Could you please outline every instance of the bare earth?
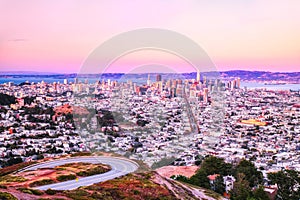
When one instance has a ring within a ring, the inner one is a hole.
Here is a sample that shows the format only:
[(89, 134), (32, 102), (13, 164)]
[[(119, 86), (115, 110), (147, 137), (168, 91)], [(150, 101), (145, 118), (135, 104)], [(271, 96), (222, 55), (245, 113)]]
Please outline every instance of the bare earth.
[(165, 166), (156, 170), (158, 174), (159, 174), (164, 177), (169, 178), (173, 175), (182, 175), (188, 177), (190, 177), (195, 174), (199, 167), (197, 166)]

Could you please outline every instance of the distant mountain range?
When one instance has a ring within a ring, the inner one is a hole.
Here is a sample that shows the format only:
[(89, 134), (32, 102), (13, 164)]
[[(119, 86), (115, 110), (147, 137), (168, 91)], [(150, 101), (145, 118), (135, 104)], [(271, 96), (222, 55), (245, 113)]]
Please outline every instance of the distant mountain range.
[[(238, 77), (242, 80), (251, 81), (286, 81), (290, 82), (299, 83), (300, 77), (300, 72), (277, 72), (255, 71), (233, 70), (232, 71), (210, 72), (201, 72), (201, 76), (209, 76), (219, 74), (222, 79), (228, 80), (233, 79)], [(4, 78), (7, 77), (11, 77), (15, 78), (26, 77), (55, 78), (63, 79), (66, 78), (73, 78), (78, 77), (76, 73), (65, 74), (48, 72), (44, 72), (22, 71), (14, 71), (9, 72), (0, 72), (0, 77)], [(122, 77), (125, 73), (107, 73), (101, 75), (105, 78), (117, 78)], [(191, 73), (182, 73), (182, 76), (186, 78), (196, 78), (196, 72)], [(88, 78), (99, 78), (100, 74), (90, 74), (86, 75), (79, 75)], [(163, 73), (158, 73), (168, 77), (172, 76), (171, 74)], [(144, 73), (145, 74), (136, 74), (138, 76), (143, 76), (149, 73)], [(130, 74), (131, 78), (134, 74)], [(151, 74), (157, 74), (155, 73), (150, 73)]]
[(261, 81), (279, 81), (300, 82), (300, 72), (276, 72), (256, 71), (249, 71), (235, 70), (233, 71), (229, 71), (221, 72), (221, 74), (222, 78), (227, 79), (231, 79), (235, 77), (240, 77), (242, 81), (243, 80), (252, 81), (250, 80)]

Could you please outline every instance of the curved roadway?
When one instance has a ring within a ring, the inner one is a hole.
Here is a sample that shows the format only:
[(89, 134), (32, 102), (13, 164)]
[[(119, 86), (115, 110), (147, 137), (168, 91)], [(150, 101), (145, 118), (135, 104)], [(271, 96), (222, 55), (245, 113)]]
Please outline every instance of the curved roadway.
[(135, 171), (138, 169), (139, 165), (132, 161), (125, 159), (114, 157), (99, 156), (97, 157), (79, 157), (57, 160), (56, 160), (30, 166), (23, 169), (20, 171), (36, 170), (42, 168), (52, 168), (69, 163), (82, 162), (86, 162), (94, 164), (106, 164), (111, 166), (111, 170), (105, 173), (81, 178), (77, 180), (72, 180), (53, 184), (36, 187), (36, 189), (42, 190), (46, 190), (50, 188), (54, 190), (70, 190), (75, 189), (81, 186), (86, 186), (112, 179), (122, 176)]

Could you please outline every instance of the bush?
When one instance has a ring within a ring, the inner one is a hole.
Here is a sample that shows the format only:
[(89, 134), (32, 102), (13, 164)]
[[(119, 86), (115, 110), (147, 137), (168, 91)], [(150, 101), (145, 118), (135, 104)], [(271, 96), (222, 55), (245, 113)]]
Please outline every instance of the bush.
[(42, 191), (34, 189), (24, 188), (19, 188), (16, 190), (18, 190), (24, 193), (36, 195), (43, 195), (44, 193)]
[(29, 184), (30, 187), (34, 187), (46, 185), (54, 183), (54, 182), (56, 182), (51, 179), (43, 179), (41, 180), (40, 180), (33, 182)]
[(76, 179), (76, 175), (72, 174), (68, 174), (70, 175), (61, 175), (57, 177), (57, 180), (60, 181), (65, 181), (72, 180)]
[(102, 167), (103, 166), (96, 166), (98, 167), (91, 168), (84, 171), (81, 171), (75, 174), (79, 176), (85, 176), (83, 177), (95, 175), (97, 174), (101, 174), (104, 173), (108, 171), (107, 169)]
[(27, 180), (26, 178), (19, 176), (6, 175), (1, 177), (0, 178), (0, 182), (7, 182), (5, 183), (10, 182), (23, 182)]
[(29, 194), (33, 194), (31, 190), (26, 188), (18, 188), (17, 190), (21, 191), (21, 192)]
[(68, 167), (77, 168), (82, 166), (83, 167), (84, 166), (91, 165), (91, 163), (80, 162), (77, 162), (73, 163), (67, 163), (63, 165), (58, 166), (55, 168), (62, 168), (66, 169), (66, 167)]
[(84, 156), (90, 156), (93, 154), (90, 152), (78, 152), (70, 155), (72, 156), (70, 157)]
[(0, 199), (3, 200), (16, 200), (18, 199), (11, 194), (6, 192), (0, 192)]
[(34, 189), (31, 189), (32, 193), (35, 195), (43, 195), (44, 193), (42, 191)]
[(140, 193), (141, 192), (137, 190), (133, 190), (133, 194), (135, 195), (139, 195)]
[(0, 188), (2, 189), (6, 189), (9, 188), (5, 185), (0, 185)]
[(73, 190), (67, 191), (65, 192), (67, 196), (68, 197), (75, 200), (85, 200), (89, 199), (89, 195), (90, 195), (87, 191), (79, 189), (75, 190)]
[(49, 189), (48, 189), (44, 192), (49, 195), (54, 195), (60, 191)]

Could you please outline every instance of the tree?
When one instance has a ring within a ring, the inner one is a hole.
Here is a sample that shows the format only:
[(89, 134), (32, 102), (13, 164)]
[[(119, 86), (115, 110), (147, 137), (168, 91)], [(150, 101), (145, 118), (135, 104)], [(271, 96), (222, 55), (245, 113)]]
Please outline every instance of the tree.
[(257, 169), (252, 162), (248, 161), (243, 159), (243, 160), (239, 161), (241, 162), (236, 166), (235, 171), (235, 176), (237, 179), (237, 175), (240, 173), (244, 174), (245, 175), (245, 179), (249, 182), (249, 185), (251, 188), (260, 184), (263, 182), (263, 176), (261, 172), (257, 170)]
[(230, 191), (231, 196), (230, 199), (233, 200), (245, 200), (251, 197), (251, 189), (249, 185), (249, 182), (245, 179), (245, 175), (241, 173), (240, 173), (238, 174), (237, 175), (237, 180), (234, 184), (232, 191)]
[(171, 175), (173, 176), (169, 177), (175, 180), (181, 181), (182, 182), (187, 182), (185, 183), (189, 182), (189, 178), (185, 177), (187, 176), (180, 175), (174, 176), (176, 175)]
[(256, 189), (253, 193), (253, 199), (258, 200), (270, 200), (270, 199), (267, 193), (265, 192), (263, 187), (261, 185), (260, 187)]
[(22, 158), (19, 156), (15, 157), (11, 157), (7, 162), (9, 166), (23, 162)]
[(205, 188), (210, 189), (210, 185), (209, 180), (206, 173), (202, 170), (200, 169), (197, 173), (190, 178), (189, 183), (195, 185)]
[(215, 157), (214, 156), (210, 156), (203, 161), (201, 165), (201, 170), (205, 171), (206, 175), (219, 174), (223, 176), (230, 175), (233, 167), (231, 164), (227, 163), (224, 162), (224, 159)]
[(16, 103), (16, 98), (13, 96), (8, 95), (3, 93), (0, 93), (0, 105), (8, 105)]
[(300, 198), (300, 172), (292, 170), (283, 170), (276, 173), (269, 173), (268, 176), (269, 181), (270, 179), (271, 184), (277, 184), (278, 190), (277, 195), (277, 199), (279, 199), (286, 200), (284, 199), (293, 200), (299, 200)]
[(225, 186), (223, 176), (219, 175), (221, 176), (217, 176), (213, 184), (213, 190), (218, 193), (221, 194), (223, 194), (225, 191)]
[[(232, 165), (224, 162), (224, 159), (211, 156), (204, 159), (205, 160), (201, 163), (201, 167), (196, 173), (196, 174), (191, 177), (188, 182), (195, 185), (209, 189), (211, 189), (211, 188), (215, 191), (221, 194), (223, 194), (225, 190), (225, 186), (223, 182), (223, 176), (228, 175), (231, 173), (232, 169)], [(212, 175), (215, 174), (220, 174), (220, 176), (216, 178), (215, 182), (211, 187), (208, 177), (208, 175)]]

